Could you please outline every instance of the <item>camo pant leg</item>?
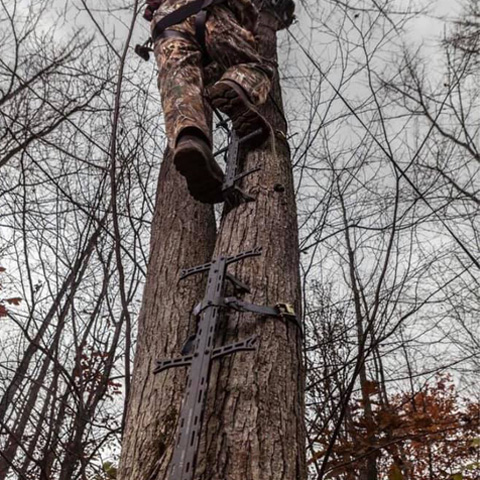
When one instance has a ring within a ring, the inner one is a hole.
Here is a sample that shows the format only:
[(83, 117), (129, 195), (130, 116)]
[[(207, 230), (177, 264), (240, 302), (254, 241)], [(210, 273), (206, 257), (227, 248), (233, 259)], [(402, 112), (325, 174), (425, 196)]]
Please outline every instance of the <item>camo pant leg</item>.
[(275, 63), (268, 61), (258, 53), (255, 37), (253, 33), (239, 24), (230, 9), (221, 5), (211, 9), (206, 28), (206, 44), (207, 50), (212, 60), (222, 67), (223, 71), (222, 79), (228, 79), (234, 81), (243, 87), (253, 103), (259, 105), (265, 102), (271, 87), (271, 82), (275, 69)]
[(184, 129), (191, 128), (199, 129), (211, 143), (211, 129), (209, 119), (209, 112), (210, 108), (206, 103), (204, 97), (204, 86), (202, 56), (201, 50), (194, 38), (194, 24), (190, 20), (175, 26), (175, 30), (182, 32), (193, 39), (176, 37), (162, 39), (155, 44), (155, 54), (159, 71), (158, 80), (166, 126), (166, 131), (170, 147), (174, 149), (177, 138)]
[[(195, 26), (193, 17), (169, 28), (185, 34), (187, 38), (170, 37), (158, 41), (155, 46), (155, 55), (159, 70), (158, 78), (169, 144), (173, 148), (179, 135), (184, 129), (191, 128), (199, 129), (211, 143), (210, 107), (205, 98), (205, 75), (207, 84), (221, 79), (230, 79), (242, 86), (254, 103), (258, 105), (264, 103), (268, 95), (274, 70), (274, 64), (261, 57), (257, 52), (255, 37), (251, 31), (240, 26), (233, 12), (221, 4), (210, 9), (206, 27), (206, 49), (212, 61), (211, 65), (204, 69), (201, 47), (195, 39)], [(157, 11), (156, 19), (161, 18), (179, 6), (167, 3)], [(152, 29), (156, 22), (154, 18)]]

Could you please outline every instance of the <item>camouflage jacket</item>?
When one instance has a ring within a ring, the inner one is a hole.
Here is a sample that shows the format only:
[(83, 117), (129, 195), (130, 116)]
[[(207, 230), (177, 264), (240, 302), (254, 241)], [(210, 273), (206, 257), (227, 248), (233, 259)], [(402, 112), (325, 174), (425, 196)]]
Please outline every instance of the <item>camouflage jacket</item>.
[[(234, 14), (239, 24), (243, 27), (252, 32), (255, 32), (258, 16), (258, 11), (252, 0), (225, 0), (224, 5), (228, 7)], [(159, 19), (172, 12), (184, 5), (191, 2), (193, 0), (147, 0), (147, 8), (144, 16), (148, 20), (152, 20)]]

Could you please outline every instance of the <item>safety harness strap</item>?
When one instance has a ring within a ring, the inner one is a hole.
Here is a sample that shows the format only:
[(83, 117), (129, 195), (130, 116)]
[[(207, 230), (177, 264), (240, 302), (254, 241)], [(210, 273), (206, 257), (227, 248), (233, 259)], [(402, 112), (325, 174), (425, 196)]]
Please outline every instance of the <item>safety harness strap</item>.
[(165, 30), (174, 25), (181, 23), (190, 17), (198, 14), (203, 10), (211, 6), (225, 2), (227, 0), (195, 0), (182, 6), (173, 12), (164, 17), (156, 24), (152, 33), (152, 39), (154, 43), (160, 38)]
[(173, 38), (181, 38), (188, 41), (192, 41), (189, 35), (175, 30), (173, 30), (168, 29), (164, 31), (159, 35), (158, 39)]
[(207, 10), (203, 9), (195, 16), (195, 35), (197, 41), (204, 51), (204, 56), (208, 56), (206, 49), (206, 28), (207, 14), (208, 16)]

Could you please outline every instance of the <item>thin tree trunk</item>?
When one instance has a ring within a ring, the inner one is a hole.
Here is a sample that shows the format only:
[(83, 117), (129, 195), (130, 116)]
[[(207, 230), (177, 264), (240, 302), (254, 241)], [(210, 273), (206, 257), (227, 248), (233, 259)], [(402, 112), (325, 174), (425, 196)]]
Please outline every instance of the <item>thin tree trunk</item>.
[(65, 449), (65, 454), (61, 464), (61, 469), (58, 478), (61, 480), (71, 480), (79, 475), (73, 476), (78, 466), (82, 466), (87, 456), (85, 449), (84, 435), (89, 423), (93, 421), (99, 403), (107, 392), (109, 380), (112, 372), (121, 334), (127, 317), (122, 313), (116, 325), (115, 330), (109, 351), (104, 363), (98, 370), (101, 380), (97, 386), (90, 392), (86, 400), (82, 399), (85, 389), (85, 384), (80, 391), (79, 400), (75, 414), (72, 423), (70, 435), (67, 445)]
[[(107, 215), (100, 220), (98, 225), (79, 254), (70, 272), (62, 284), (53, 303), (42, 322), (40, 327), (26, 349), (12, 378), (5, 390), (4, 396), (0, 399), (0, 423), (4, 422), (9, 407), (13, 401), (16, 394), (27, 374), (30, 364), (39, 348), (43, 338), (51, 324), (60, 307), (65, 311), (68, 309), (82, 280), (90, 258), (95, 248), (103, 230)], [(65, 298), (65, 304), (61, 307), (62, 302)]]
[(46, 443), (39, 461), (41, 467), (40, 476), (40, 480), (48, 480), (53, 478), (53, 471), (55, 460), (61, 457), (57, 449), (61, 441), (60, 433), (67, 416), (68, 402), (71, 397), (70, 386), (67, 386), (60, 400), (60, 405), (58, 413), (56, 416), (53, 415), (54, 411), (54, 405), (51, 409), (51, 416), (52, 420), (49, 427)]
[[(43, 386), (51, 361), (49, 357), (45, 357), (41, 366), (38, 377), (31, 384), (24, 404), (20, 411), (13, 427), (14, 431), (8, 438), (8, 442), (4, 448), (0, 460), (0, 480), (5, 480), (13, 463), (19, 447), (23, 442), (24, 434), (32, 415), (37, 401), (38, 394)], [(56, 347), (56, 342), (50, 350), (52, 354)], [(40, 416), (37, 421), (42, 422), (43, 420)]]

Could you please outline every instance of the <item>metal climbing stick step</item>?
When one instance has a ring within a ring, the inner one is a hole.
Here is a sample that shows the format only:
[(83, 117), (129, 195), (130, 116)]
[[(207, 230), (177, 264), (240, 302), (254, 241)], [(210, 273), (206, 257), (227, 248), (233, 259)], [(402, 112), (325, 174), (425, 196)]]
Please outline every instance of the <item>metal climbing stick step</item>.
[(225, 178), (222, 189), (226, 202), (234, 206), (244, 203), (255, 201), (254, 197), (248, 194), (238, 186), (238, 182), (244, 178), (260, 170), (260, 166), (244, 172), (240, 172), (240, 150), (242, 146), (248, 144), (248, 142), (263, 134), (262, 129), (259, 129), (243, 137), (239, 138), (236, 132), (232, 131), (230, 135), (229, 144), (226, 148), (222, 149), (215, 153), (215, 157), (226, 153), (226, 167)]
[(226, 271), (228, 266), (244, 259), (261, 255), (261, 247), (233, 256), (222, 256), (209, 263), (181, 271), (181, 279), (200, 273), (208, 272), (208, 278), (205, 297), (195, 309), (199, 319), (196, 335), (188, 340), (191, 347), (184, 356), (172, 359), (159, 360), (153, 373), (159, 373), (168, 369), (178, 367), (190, 367), (185, 394), (181, 410), (176, 442), (170, 466), (169, 480), (192, 480), (194, 476), (209, 382), (212, 361), (237, 352), (256, 350), (256, 336), (228, 345), (215, 348), (215, 337), (218, 325), (225, 309), (233, 309), (239, 311), (247, 311), (266, 316), (273, 316), (298, 323), (292, 308), (288, 306), (265, 307), (247, 303), (235, 297), (225, 297), (225, 287), (227, 282), (231, 282), (237, 292), (249, 292), (248, 286)]

